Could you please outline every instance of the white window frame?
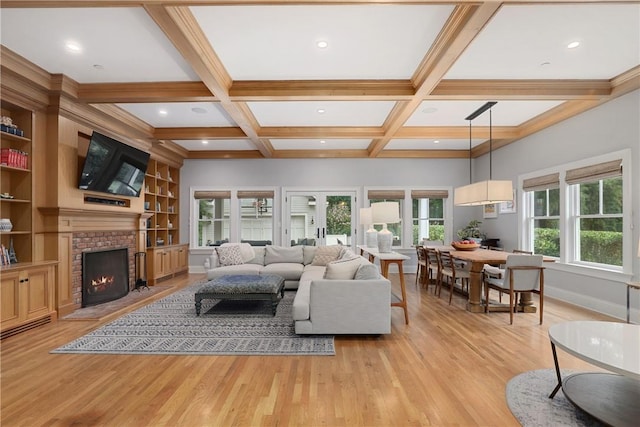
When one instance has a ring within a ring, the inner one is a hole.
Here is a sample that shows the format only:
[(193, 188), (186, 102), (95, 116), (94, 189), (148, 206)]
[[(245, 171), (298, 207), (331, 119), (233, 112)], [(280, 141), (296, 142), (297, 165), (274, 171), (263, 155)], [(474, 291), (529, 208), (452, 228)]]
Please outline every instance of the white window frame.
[[(412, 231), (413, 223), (411, 190), (433, 190), (435, 191), (446, 190), (450, 196), (444, 199), (444, 219), (445, 233), (444, 238), (446, 243), (453, 240), (453, 187), (446, 187), (438, 186), (428, 187), (387, 186), (383, 187), (373, 186), (369, 187), (364, 187), (363, 198), (363, 207), (370, 207), (370, 201), (368, 197), (369, 190), (376, 191), (404, 191), (404, 197), (401, 209), (402, 237), (400, 246), (394, 246), (392, 250), (401, 249), (414, 249), (412, 242)], [(408, 243), (406, 236), (410, 236)]]
[(211, 247), (198, 245), (198, 236), (197, 225), (199, 220), (198, 201), (194, 196), (196, 192), (205, 191), (231, 191), (230, 199), (229, 226), (229, 242), (240, 242), (241, 226), (241, 210), (240, 206), (241, 200), (237, 195), (239, 191), (273, 191), (274, 193), (272, 212), (271, 216), (273, 235), (273, 244), (280, 244), (275, 240), (279, 238), (276, 227), (280, 225), (277, 220), (280, 216), (280, 208), (275, 202), (280, 199), (278, 188), (274, 187), (252, 187), (240, 187), (229, 190), (229, 188), (209, 187), (191, 187), (190, 192), (189, 231), (191, 252), (195, 254), (202, 253), (207, 253), (211, 251)]
[[(547, 263), (546, 268), (577, 273), (614, 281), (629, 281), (633, 276), (633, 252), (632, 207), (631, 180), (633, 175), (631, 158), (632, 154), (630, 148), (619, 151), (605, 154), (525, 174), (518, 176), (518, 188), (523, 189), (523, 180), (554, 173), (560, 173), (560, 256), (555, 263)], [(622, 267), (617, 266), (576, 261), (576, 235), (575, 231), (576, 221), (576, 205), (572, 200), (570, 185), (566, 183), (565, 177), (568, 170), (602, 163), (622, 158), (623, 204), (623, 260)], [(520, 191), (520, 205), (524, 207), (519, 213), (518, 244), (521, 248), (533, 248), (532, 235), (533, 230), (530, 213), (532, 209), (532, 195), (528, 192)]]

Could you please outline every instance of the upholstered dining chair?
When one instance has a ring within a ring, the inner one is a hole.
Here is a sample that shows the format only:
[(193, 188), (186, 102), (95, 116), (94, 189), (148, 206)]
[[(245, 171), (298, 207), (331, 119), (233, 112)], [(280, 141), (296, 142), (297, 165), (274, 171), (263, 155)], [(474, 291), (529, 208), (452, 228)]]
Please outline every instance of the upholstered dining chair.
[(543, 257), (539, 255), (514, 254), (508, 256), (502, 278), (497, 278), (491, 277), (486, 274), (483, 275), (485, 294), (485, 312), (489, 312), (489, 292), (491, 288), (502, 292), (509, 293), (510, 324), (513, 324), (513, 319), (515, 308), (515, 302), (519, 293), (526, 292), (530, 292), (539, 294), (540, 325), (543, 323), (544, 287), (544, 276)]
[[(501, 279), (503, 277), (505, 270), (504, 265), (498, 266), (493, 265), (485, 264), (483, 270), (483, 274), (493, 278)], [(518, 249), (514, 249), (511, 253), (517, 254), (521, 254), (532, 255), (534, 252)], [(502, 302), (502, 296), (503, 292), (499, 292), (499, 302)]]
[(460, 284), (463, 291), (464, 291), (465, 285), (468, 287), (470, 276), (470, 271), (463, 268), (458, 264), (456, 262), (449, 252), (443, 251), (438, 251), (440, 273), (439, 280), (437, 284), (437, 294), (439, 298), (440, 296), (443, 281), (446, 276), (450, 286), (449, 304), (452, 304), (452, 297), (457, 280), (460, 279)]

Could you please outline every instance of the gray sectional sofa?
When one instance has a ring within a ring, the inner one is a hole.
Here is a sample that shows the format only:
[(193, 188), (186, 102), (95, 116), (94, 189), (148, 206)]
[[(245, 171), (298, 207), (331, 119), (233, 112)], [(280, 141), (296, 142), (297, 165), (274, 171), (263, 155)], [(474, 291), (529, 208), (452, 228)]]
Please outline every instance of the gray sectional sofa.
[(299, 246), (287, 247), (268, 245), (264, 247), (255, 247), (245, 244), (225, 244), (215, 249), (210, 262), (212, 268), (206, 272), (209, 279), (228, 274), (276, 274), (285, 278), (285, 288), (296, 292), (293, 305), (293, 316), (296, 334), (390, 334), (391, 312), (391, 283), (379, 274), (377, 267), (364, 258), (341, 246)]

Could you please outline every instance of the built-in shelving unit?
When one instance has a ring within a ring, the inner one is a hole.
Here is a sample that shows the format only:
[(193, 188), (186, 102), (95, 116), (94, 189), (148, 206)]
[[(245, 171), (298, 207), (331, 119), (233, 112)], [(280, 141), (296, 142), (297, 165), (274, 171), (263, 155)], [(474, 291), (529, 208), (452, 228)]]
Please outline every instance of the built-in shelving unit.
[(2, 116), (10, 118), (14, 126), (8, 126), (4, 122), (0, 134), (0, 146), (5, 154), (0, 165), (0, 194), (0, 215), (1, 220), (0, 239), (2, 244), (8, 251), (8, 256), (3, 255), (3, 263), (0, 274), (0, 338), (4, 338), (49, 322), (58, 317), (55, 308), (55, 269), (58, 261), (34, 261), (34, 196), (33, 159), (34, 147), (33, 142), (34, 112), (9, 103), (3, 100), (0, 105)]
[(156, 160), (150, 159), (145, 178), (145, 213), (150, 216), (147, 220), (147, 261), (149, 269), (149, 283), (153, 284), (160, 279), (170, 277), (188, 270), (188, 245), (179, 245), (179, 169)]
[[(8, 249), (13, 248), (13, 252), (18, 263), (30, 263), (33, 259), (33, 179), (31, 167), (31, 156), (33, 151), (32, 136), (33, 113), (28, 110), (12, 105), (3, 101), (1, 105), (1, 116), (11, 117), (13, 124), (17, 126), (10, 133), (5, 125), (0, 132), (1, 146), (3, 152), (7, 153), (14, 159), (5, 160), (0, 166), (0, 192), (2, 196), (0, 200), (0, 216), (3, 220), (0, 231), (1, 243)], [(15, 160), (16, 157), (23, 159), (23, 161)], [(10, 230), (6, 229), (10, 226)]]
[(178, 223), (179, 219), (179, 208), (178, 204), (179, 198), (179, 169), (167, 165), (151, 158), (145, 178), (145, 212), (153, 215), (147, 221), (147, 247), (167, 246), (179, 243)]

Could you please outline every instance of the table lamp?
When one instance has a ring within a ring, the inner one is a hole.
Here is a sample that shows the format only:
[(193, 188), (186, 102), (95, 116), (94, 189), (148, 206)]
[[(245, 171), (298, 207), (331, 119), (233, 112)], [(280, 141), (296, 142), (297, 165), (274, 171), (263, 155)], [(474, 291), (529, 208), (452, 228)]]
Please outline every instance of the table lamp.
[(380, 202), (371, 204), (373, 224), (382, 224), (383, 228), (378, 232), (377, 239), (378, 251), (381, 253), (387, 253), (391, 252), (393, 234), (387, 229), (387, 224), (397, 223), (400, 222), (399, 209), (399, 203), (395, 202)]
[(364, 244), (368, 247), (377, 247), (377, 231), (373, 226), (373, 221), (372, 208), (360, 208), (360, 222), (365, 228), (368, 227), (368, 228), (365, 232), (365, 239)]

